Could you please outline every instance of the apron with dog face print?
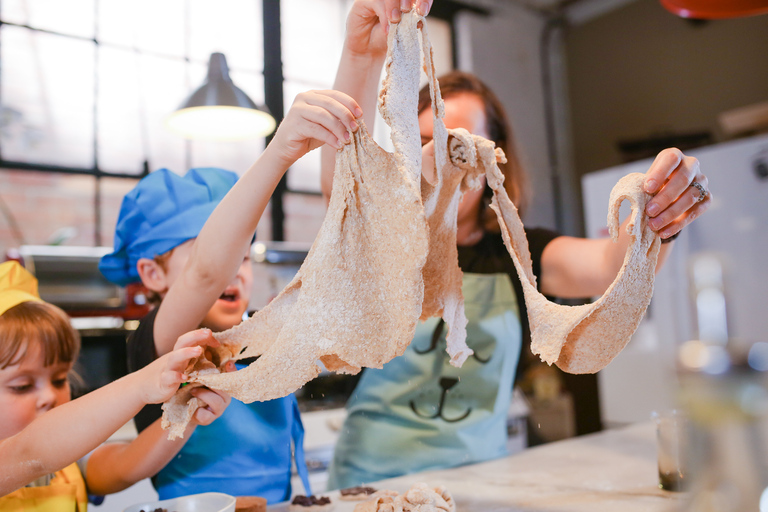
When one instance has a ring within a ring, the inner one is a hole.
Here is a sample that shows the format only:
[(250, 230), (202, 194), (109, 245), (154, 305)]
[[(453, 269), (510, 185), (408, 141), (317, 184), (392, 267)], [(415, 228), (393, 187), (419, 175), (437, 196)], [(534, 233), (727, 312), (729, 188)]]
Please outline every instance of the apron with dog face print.
[(517, 299), (508, 274), (464, 274), (462, 288), (467, 319), (467, 343), (474, 353), (460, 368), (451, 367), (446, 351), (444, 322), (434, 317), (418, 324), (413, 341), (402, 355), (385, 364), (382, 369), (366, 369), (347, 405), (348, 416), (341, 430), (330, 469), (329, 489), (351, 487), (405, 474), (478, 462), (506, 455), (506, 423), (516, 369), (521, 350), (522, 330)]

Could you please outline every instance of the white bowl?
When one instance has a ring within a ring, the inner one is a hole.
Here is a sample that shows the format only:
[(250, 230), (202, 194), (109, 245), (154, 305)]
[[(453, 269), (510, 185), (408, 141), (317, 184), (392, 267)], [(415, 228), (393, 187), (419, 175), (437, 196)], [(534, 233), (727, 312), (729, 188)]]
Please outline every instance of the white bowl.
[(209, 492), (160, 501), (140, 503), (126, 508), (123, 512), (152, 512), (158, 508), (164, 509), (168, 512), (235, 512), (236, 498), (230, 495), (222, 493)]

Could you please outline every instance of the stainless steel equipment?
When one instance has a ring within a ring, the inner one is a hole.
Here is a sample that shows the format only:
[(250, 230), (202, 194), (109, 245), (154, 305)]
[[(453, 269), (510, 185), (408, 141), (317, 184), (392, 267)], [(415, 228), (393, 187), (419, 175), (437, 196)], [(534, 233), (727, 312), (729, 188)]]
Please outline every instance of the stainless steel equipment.
[(109, 282), (98, 270), (99, 258), (111, 251), (109, 247), (52, 246), (26, 245), (19, 249), (24, 265), (38, 280), (39, 292), (43, 300), (57, 305), (66, 311), (91, 310), (117, 310), (123, 308), (126, 302), (125, 291), (120, 287)]

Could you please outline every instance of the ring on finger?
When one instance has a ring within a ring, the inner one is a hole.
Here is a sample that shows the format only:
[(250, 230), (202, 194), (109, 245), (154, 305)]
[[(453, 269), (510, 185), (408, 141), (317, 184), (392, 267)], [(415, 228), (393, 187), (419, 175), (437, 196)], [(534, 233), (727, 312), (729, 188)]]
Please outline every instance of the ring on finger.
[(692, 187), (696, 188), (699, 192), (699, 196), (696, 201), (697, 203), (702, 201), (707, 197), (708, 193), (708, 192), (702, 184), (696, 181), (692, 181), (694, 182), (691, 182), (690, 187)]

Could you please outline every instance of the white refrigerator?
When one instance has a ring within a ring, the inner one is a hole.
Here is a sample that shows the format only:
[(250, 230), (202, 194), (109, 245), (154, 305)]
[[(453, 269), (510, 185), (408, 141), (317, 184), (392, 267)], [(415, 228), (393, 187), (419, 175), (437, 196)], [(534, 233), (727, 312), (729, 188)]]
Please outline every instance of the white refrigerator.
[[(728, 337), (749, 342), (768, 341), (768, 173), (768, 136), (764, 135), (691, 150), (686, 153), (699, 159), (702, 171), (708, 178), (713, 197), (712, 205), (704, 215), (683, 230), (668, 261), (656, 278), (653, 297), (645, 317), (628, 345), (598, 376), (603, 424), (607, 427), (648, 420), (652, 411), (675, 407), (676, 401), (675, 356), (680, 343), (697, 338), (711, 315), (698, 315), (692, 277), (693, 268), (706, 257), (721, 263)], [(586, 233), (588, 237), (607, 236), (606, 222), (609, 192), (620, 177), (632, 172), (646, 172), (652, 160), (643, 160), (586, 174), (582, 180)], [(626, 203), (621, 209), (624, 215), (630, 211)]]

